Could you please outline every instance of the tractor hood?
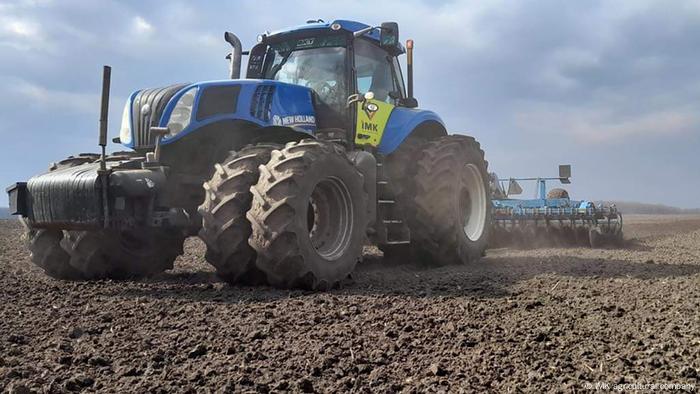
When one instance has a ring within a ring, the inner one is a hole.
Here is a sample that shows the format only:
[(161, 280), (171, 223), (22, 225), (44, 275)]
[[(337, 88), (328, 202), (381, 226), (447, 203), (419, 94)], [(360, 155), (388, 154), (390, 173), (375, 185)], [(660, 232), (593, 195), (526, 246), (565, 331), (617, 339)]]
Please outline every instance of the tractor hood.
[(225, 80), (173, 85), (161, 88), (140, 90), (132, 94), (124, 107), (119, 141), (126, 146), (135, 149), (151, 149), (155, 143), (155, 138), (149, 131), (151, 127), (168, 127), (171, 132), (163, 138), (162, 144), (169, 144), (204, 126), (217, 122), (232, 120), (244, 120), (261, 126), (281, 126), (288, 127), (311, 134), (316, 130), (316, 119), (311, 88), (269, 80)]

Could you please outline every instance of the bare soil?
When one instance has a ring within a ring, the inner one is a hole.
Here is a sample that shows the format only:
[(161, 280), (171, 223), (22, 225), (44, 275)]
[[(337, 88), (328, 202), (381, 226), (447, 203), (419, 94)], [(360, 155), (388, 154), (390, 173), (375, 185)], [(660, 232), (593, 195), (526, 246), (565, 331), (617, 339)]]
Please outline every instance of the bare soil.
[(555, 392), (586, 391), (586, 383), (671, 383), (700, 385), (700, 216), (637, 216), (626, 218), (627, 246), (621, 249), (556, 248), (527, 250), (493, 249), (476, 265), (428, 269), (415, 265), (387, 267), (371, 249), (351, 280), (340, 289), (323, 293), (226, 286), (203, 260), (203, 244), (191, 238), (174, 271), (143, 281), (60, 282), (47, 277), (29, 262), (16, 221), (0, 221), (0, 391), (23, 392), (99, 391), (104, 392), (168, 392), (249, 391), (472, 392), (496, 391)]

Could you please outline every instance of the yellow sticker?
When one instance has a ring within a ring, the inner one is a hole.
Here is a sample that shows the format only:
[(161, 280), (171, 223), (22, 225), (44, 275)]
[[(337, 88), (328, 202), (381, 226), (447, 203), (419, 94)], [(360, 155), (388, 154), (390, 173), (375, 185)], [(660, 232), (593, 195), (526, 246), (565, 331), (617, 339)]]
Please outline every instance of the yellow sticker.
[(376, 147), (380, 144), (388, 119), (395, 105), (386, 103), (382, 101), (372, 99), (357, 103), (357, 118), (355, 144), (360, 146), (365, 145)]

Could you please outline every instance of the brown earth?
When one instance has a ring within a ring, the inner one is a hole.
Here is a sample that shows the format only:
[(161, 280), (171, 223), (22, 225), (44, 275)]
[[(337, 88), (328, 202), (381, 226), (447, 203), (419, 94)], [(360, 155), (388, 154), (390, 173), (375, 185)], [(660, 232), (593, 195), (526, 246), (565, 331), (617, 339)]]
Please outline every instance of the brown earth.
[(50, 279), (30, 263), (20, 238), (20, 228), (15, 221), (0, 221), (0, 390), (144, 392), (254, 391), (473, 392), (496, 391), (556, 392), (587, 391), (585, 383), (659, 383), (692, 384), (700, 390), (700, 216), (655, 217), (641, 216), (626, 218), (627, 247), (620, 249), (559, 248), (527, 250), (494, 249), (477, 265), (424, 270), (415, 266), (386, 267), (372, 252), (344, 288), (324, 293), (231, 287), (220, 282), (204, 262), (201, 242), (190, 240), (174, 271), (144, 281), (71, 283)]

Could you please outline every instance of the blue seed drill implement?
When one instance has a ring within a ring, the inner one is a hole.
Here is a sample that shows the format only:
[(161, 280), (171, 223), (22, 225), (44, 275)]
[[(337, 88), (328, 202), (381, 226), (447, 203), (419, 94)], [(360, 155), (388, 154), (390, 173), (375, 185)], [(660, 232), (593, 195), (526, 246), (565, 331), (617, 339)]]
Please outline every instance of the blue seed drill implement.
[[(491, 245), (497, 247), (511, 245), (523, 247), (574, 245), (589, 245), (594, 248), (608, 244), (615, 245), (620, 244), (623, 239), (622, 227), (623, 223), (622, 216), (615, 206), (606, 206), (583, 200), (572, 200), (565, 189), (553, 188), (547, 192), (546, 181), (557, 180), (564, 184), (570, 184), (571, 165), (559, 165), (559, 177), (516, 178), (500, 179), (495, 173), (491, 174), (493, 233)], [(511, 195), (522, 194), (522, 189), (517, 181), (533, 181), (537, 184), (536, 199), (512, 199)]]

